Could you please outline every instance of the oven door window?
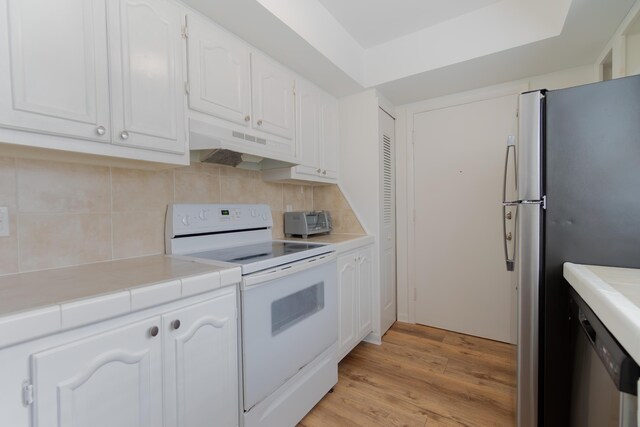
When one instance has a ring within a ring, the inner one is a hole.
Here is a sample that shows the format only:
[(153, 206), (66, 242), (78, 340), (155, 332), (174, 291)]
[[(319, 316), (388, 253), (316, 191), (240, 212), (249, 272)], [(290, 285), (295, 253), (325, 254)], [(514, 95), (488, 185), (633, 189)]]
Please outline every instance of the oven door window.
[(271, 307), (271, 335), (275, 336), (307, 318), (324, 308), (324, 281), (272, 302)]

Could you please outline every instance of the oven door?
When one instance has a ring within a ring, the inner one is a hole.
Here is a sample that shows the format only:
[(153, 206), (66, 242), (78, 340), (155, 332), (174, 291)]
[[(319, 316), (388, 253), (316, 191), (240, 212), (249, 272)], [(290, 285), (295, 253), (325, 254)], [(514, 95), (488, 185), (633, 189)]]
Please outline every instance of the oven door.
[(243, 278), (242, 291), (242, 327), (244, 394), (244, 408), (246, 412), (278, 388), (310, 362), (337, 341), (338, 334), (337, 291), (337, 268), (335, 254), (327, 254), (291, 264), (282, 269), (249, 275)]

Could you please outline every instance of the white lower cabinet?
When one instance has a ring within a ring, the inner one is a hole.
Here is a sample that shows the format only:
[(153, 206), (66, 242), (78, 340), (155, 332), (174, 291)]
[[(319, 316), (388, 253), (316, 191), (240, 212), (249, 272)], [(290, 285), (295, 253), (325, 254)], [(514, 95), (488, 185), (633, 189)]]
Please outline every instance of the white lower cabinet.
[[(36, 354), (32, 358), (34, 401), (34, 425), (40, 427), (62, 427), (81, 426), (104, 427), (150, 427), (162, 425), (162, 351), (161, 338), (158, 333), (159, 318), (152, 318)], [(152, 336), (151, 331), (156, 331), (156, 336)]]
[(339, 318), (338, 360), (342, 359), (347, 354), (372, 331), (372, 260), (373, 250), (372, 246), (368, 246), (361, 249), (338, 256)]
[(237, 352), (237, 327), (235, 294), (230, 294), (166, 314), (161, 318), (164, 337), (165, 405), (165, 426), (195, 427), (215, 425), (224, 426), (237, 426), (239, 418)]
[(69, 427), (74, 426), (109, 427), (202, 427), (207, 426), (236, 427), (239, 423), (239, 391), (237, 306), (235, 286), (220, 290), (65, 332), (0, 350), (0, 425), (16, 427)]

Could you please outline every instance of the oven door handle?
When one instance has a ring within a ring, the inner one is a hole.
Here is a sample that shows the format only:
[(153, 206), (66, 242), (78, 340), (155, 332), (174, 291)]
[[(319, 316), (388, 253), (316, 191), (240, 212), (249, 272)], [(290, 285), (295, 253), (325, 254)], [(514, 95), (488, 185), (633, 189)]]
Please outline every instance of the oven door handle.
[(335, 252), (332, 252), (299, 261), (289, 266), (281, 267), (260, 272), (243, 277), (243, 288), (253, 287), (260, 284), (303, 271), (328, 263), (335, 260), (336, 256)]

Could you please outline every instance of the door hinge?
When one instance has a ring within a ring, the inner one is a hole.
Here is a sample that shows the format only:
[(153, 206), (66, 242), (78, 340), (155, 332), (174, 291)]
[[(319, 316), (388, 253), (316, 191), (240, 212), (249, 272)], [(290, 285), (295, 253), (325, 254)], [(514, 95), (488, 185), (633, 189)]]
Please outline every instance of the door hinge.
[(182, 28), (182, 38), (187, 39), (188, 39), (189, 36), (188, 31), (188, 27), (186, 23), (185, 24)]
[(33, 404), (34, 399), (33, 390), (33, 386), (30, 381), (25, 381), (22, 386), (22, 393), (23, 405), (26, 406)]
[(190, 94), (190, 85), (188, 81), (184, 83), (185, 92), (186, 94)]

